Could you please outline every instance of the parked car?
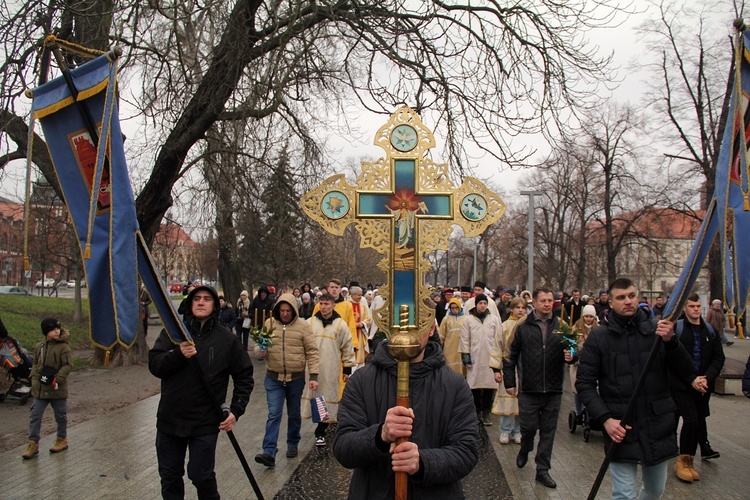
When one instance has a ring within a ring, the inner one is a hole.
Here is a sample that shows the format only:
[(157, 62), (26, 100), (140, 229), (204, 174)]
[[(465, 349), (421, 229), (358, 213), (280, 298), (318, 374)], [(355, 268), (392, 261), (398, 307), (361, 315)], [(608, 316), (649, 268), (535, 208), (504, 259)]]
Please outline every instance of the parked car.
[[(68, 282), (68, 287), (72, 287), (73, 289), (76, 285), (76, 281), (74, 280), (72, 280)], [(86, 288), (86, 280), (81, 280), (81, 288)]]
[(66, 280), (60, 280), (57, 285), (60, 288), (67, 288), (69, 284), (68, 283)]
[(169, 285), (169, 292), (172, 293), (182, 293), (183, 283), (179, 282), (174, 282)]
[(44, 288), (50, 288), (55, 284), (55, 280), (52, 278), (45, 278), (47, 279), (37, 281), (35, 285), (35, 288), (40, 288), (44, 285)]
[(0, 294), (7, 295), (31, 295), (29, 291), (24, 288), (15, 286), (0, 286)]

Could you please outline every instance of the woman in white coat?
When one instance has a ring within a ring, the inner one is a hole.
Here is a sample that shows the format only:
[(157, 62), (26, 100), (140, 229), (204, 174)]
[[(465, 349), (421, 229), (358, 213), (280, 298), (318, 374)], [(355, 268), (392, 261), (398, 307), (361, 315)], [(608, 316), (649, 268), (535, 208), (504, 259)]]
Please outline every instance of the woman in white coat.
[(462, 326), (459, 350), (462, 354), (462, 361), (467, 370), (466, 376), (473, 395), (479, 421), (485, 425), (492, 425), (491, 416), (491, 410), (497, 386), (492, 368), (490, 366), (490, 357), (496, 335), (500, 335), (502, 331), (500, 320), (488, 311), (488, 298), (483, 294), (478, 294), (475, 298), (475, 307), (470, 310)]

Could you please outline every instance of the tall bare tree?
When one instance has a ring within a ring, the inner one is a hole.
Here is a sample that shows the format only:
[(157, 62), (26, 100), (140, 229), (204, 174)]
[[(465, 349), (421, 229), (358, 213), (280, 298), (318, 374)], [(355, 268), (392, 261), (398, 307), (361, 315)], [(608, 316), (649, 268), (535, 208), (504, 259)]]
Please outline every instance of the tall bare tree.
[[(144, 110), (158, 133), (149, 135), (154, 153), (150, 175), (137, 200), (137, 212), (145, 236), (152, 238), (164, 213), (173, 203), (170, 191), (197, 153), (195, 149), (215, 122), (228, 118), (258, 121), (277, 113), (296, 125), (315, 123), (322, 110), (316, 103), (325, 93), (310, 93), (344, 84), (361, 106), (389, 113), (398, 102), (411, 102), (421, 111), (434, 110), (448, 129), (448, 159), (459, 173), (467, 168), (464, 144), (467, 138), (506, 163), (515, 165), (519, 158), (500, 131), (510, 134), (544, 131), (559, 122), (559, 113), (589, 96), (594, 82), (605, 79), (605, 58), (598, 57), (580, 36), (581, 30), (609, 23), (620, 10), (598, 0), (519, 2), (508, 6), (496, 4), (448, 3), (437, 0), (410, 5), (399, 1), (273, 1), (151, 2), (88, 0), (50, 3), (34, 0), (9, 6), (0, 20), (0, 37), (5, 41), (8, 53), (2, 71), (4, 121), (0, 125), (8, 142), (20, 146), (25, 140), (25, 130), (6, 127), (17, 115), (15, 100), (30, 85), (36, 53), (44, 33), (53, 31), (78, 42), (102, 48), (113, 41), (127, 48), (125, 64), (134, 67), (130, 79), (141, 78)], [(180, 54), (185, 40), (202, 49)], [(176, 61), (190, 71), (173, 71)], [(343, 103), (332, 110), (344, 111)]]
[[(654, 5), (654, 17), (641, 26), (640, 30), (650, 43), (650, 52), (656, 56), (654, 62), (644, 67), (652, 73), (646, 103), (653, 109), (655, 125), (662, 137), (664, 153), (681, 175), (683, 183), (692, 184), (701, 195), (698, 201), (701, 209), (705, 209), (713, 193), (720, 146), (729, 111), (734, 59), (730, 29), (732, 19), (727, 16), (732, 11), (735, 17), (743, 16), (744, 2), (730, 1), (715, 1), (693, 4), (675, 1), (664, 1)], [(722, 265), (718, 245), (714, 244), (709, 253), (707, 264), (710, 276), (710, 290), (713, 297), (722, 296)]]

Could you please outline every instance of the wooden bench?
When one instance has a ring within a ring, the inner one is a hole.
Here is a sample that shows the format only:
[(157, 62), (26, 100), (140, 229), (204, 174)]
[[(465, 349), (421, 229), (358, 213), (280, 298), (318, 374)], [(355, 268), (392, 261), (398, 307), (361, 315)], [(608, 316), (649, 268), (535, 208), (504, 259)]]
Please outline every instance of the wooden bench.
[(720, 375), (716, 380), (716, 384), (715, 393), (723, 395), (742, 395), (742, 380), (745, 370), (745, 362), (727, 358), (725, 362)]

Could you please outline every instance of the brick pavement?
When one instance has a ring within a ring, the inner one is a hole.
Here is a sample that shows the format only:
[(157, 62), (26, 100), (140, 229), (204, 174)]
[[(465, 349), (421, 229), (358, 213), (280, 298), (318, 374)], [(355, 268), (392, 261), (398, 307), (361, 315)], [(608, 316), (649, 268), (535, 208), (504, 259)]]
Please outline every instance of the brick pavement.
[[(155, 396), (104, 416), (90, 420), (69, 429), (70, 450), (52, 456), (46, 450), (53, 444), (54, 435), (42, 437), (40, 457), (29, 461), (21, 460), (22, 447), (1, 454), (0, 496), (4, 499), (160, 499), (159, 481), (154, 447), (156, 410), (159, 396)], [(583, 441), (580, 427), (572, 434), (568, 432), (567, 415), (572, 405), (572, 395), (566, 394), (561, 412), (550, 473), (558, 484), (557, 490), (549, 490), (534, 482), (533, 452), (525, 469), (519, 470), (514, 466), (518, 445), (499, 445), (497, 425), (487, 429), (497, 456), (515, 498), (524, 499), (586, 498), (603, 456), (601, 432), (592, 432), (589, 443)], [(750, 436), (743, 428), (750, 405), (750, 400), (740, 396), (713, 396), (712, 415), (709, 420), (709, 437), (713, 447), (721, 452), (721, 458), (710, 462), (696, 461), (702, 480), (690, 485), (680, 483), (674, 476), (671, 463), (665, 499), (703, 498), (708, 499), (750, 499), (745, 473), (750, 460)], [(305, 456), (314, 448), (313, 426), (309, 420), (303, 421), (299, 459), (286, 459), (282, 444), (275, 469), (267, 469), (252, 460), (260, 450), (266, 417), (265, 397), (262, 383), (257, 383), (246, 415), (239, 420), (235, 433), (266, 498), (271, 499), (280, 491)], [(217, 475), (221, 493), (224, 499), (250, 499), (255, 497), (228, 439), (221, 436), (217, 452)], [(739, 341), (726, 350), (728, 357), (744, 361), (750, 353), (750, 341)], [(611, 485), (607, 475), (597, 498), (609, 498)], [(255, 360), (258, 382), (264, 375), (264, 364)], [(186, 498), (196, 499), (195, 490), (188, 483)], [(284, 443), (285, 433), (282, 429), (280, 442)], [(493, 498), (490, 491), (484, 498)]]

